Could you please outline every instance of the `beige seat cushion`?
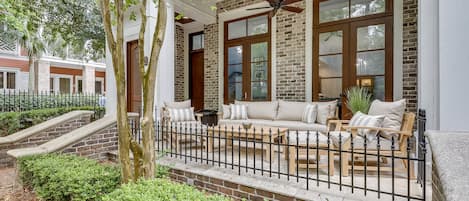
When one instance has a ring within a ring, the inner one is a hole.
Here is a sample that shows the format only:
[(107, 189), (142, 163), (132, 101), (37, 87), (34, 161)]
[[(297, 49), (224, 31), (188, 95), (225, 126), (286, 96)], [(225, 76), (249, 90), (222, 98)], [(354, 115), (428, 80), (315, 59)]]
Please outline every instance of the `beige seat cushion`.
[[(330, 135), (330, 139), (331, 139), (334, 146), (338, 147), (340, 142), (343, 144), (347, 142), (350, 138), (351, 134), (350, 132), (342, 131), (333, 131), (329, 133)], [(353, 146), (354, 150), (362, 150), (366, 147), (364, 145), (365, 141), (365, 137), (360, 136), (356, 136), (353, 140)], [(391, 150), (391, 140), (381, 137), (380, 138), (380, 150)], [(367, 150), (374, 151), (372, 150), (377, 150), (377, 142), (378, 140), (379, 139), (375, 138), (370, 141), (371, 140), (367, 140)], [(398, 140), (395, 140), (394, 145), (395, 145), (394, 150), (398, 150), (399, 149), (399, 145)]]
[[(406, 103), (405, 99), (403, 99), (398, 101), (392, 102), (383, 102), (379, 100), (377, 100), (373, 101), (370, 107), (370, 109), (368, 113), (370, 115), (383, 115), (385, 116), (384, 120), (382, 124), (382, 127), (398, 131), (401, 129), (402, 121), (404, 113), (405, 113)], [(381, 135), (386, 138), (391, 139), (392, 136), (398, 137), (398, 135), (394, 133), (390, 132), (385, 132), (381, 133)]]
[(252, 123), (254, 127), (264, 127), (285, 128), (294, 131), (308, 131), (313, 132), (317, 131), (324, 134), (327, 133), (327, 127), (326, 125), (316, 124), (310, 124), (299, 121), (283, 121), (277, 120), (275, 121), (259, 119), (249, 119), (247, 120), (219, 120), (219, 124), (222, 125), (227, 125), (229, 126), (233, 125), (237, 125), (241, 126), (244, 123)]
[(179, 109), (186, 108), (190, 108), (191, 106), (191, 100), (185, 100), (187, 101), (177, 102), (165, 102), (164, 104), (166, 108)]
[(245, 101), (235, 101), (235, 104), (246, 105), (247, 105), (247, 111), (249, 120), (250, 119), (259, 119), (274, 120), (277, 114), (278, 102), (276, 101), (253, 102)]
[(316, 123), (317, 121), (317, 123), (325, 125), (326, 124), (328, 119), (334, 117), (335, 115), (336, 110), (337, 106), (337, 100), (333, 101), (325, 102), (313, 102), (313, 104), (317, 104), (318, 105), (317, 110), (318, 110), (317, 115)]
[(205, 133), (207, 128), (207, 126), (197, 121), (184, 121), (182, 122), (172, 122), (164, 128), (163, 127), (164, 131), (171, 130), (171, 128), (173, 132), (179, 134), (196, 134)]
[(294, 102), (279, 100), (278, 102), (279, 106), (278, 109), (278, 113), (275, 119), (276, 120), (297, 121), (302, 121), (303, 114), (306, 107), (306, 106), (311, 103), (305, 102)]
[[(318, 144), (316, 143), (323, 144), (327, 144), (328, 139), (325, 135), (321, 134), (316, 134), (316, 132), (298, 131), (299, 132), (294, 131), (290, 131), (287, 136), (288, 136), (288, 144), (293, 145), (297, 145), (297, 141), (298, 141), (298, 145), (304, 145), (308, 144), (311, 146), (315, 146)], [(318, 138), (318, 141), (315, 139)]]

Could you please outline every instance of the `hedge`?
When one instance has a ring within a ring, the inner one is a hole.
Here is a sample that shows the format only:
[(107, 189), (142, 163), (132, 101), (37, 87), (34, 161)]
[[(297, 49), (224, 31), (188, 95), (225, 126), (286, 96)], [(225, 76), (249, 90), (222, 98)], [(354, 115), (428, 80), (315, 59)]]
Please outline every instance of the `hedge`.
[(61, 94), (24, 93), (14, 94), (0, 93), (0, 111), (4, 112), (7, 111), (21, 111), (34, 110), (46, 108), (76, 107), (89, 106), (99, 106), (100, 100), (103, 96), (99, 95), (72, 94), (61, 95)]
[(24, 187), (34, 190), (40, 200), (57, 201), (100, 201), (104, 195), (113, 191), (120, 185), (120, 171), (118, 166), (106, 165), (100, 164), (96, 161), (71, 155), (46, 154), (46, 155), (23, 157), (18, 159), (19, 175), (21, 181)]
[(78, 110), (92, 110), (96, 112), (99, 116), (104, 113), (104, 108), (100, 107), (93, 107), (87, 106), (85, 107), (80, 107), (58, 108), (53, 108), (34, 110), (27, 111), (21, 112), (8, 112), (0, 113), (0, 137), (6, 136), (14, 133), (20, 130), (28, 128), (32, 126), (43, 122), (71, 111)]
[(119, 188), (111, 193), (104, 196), (102, 201), (155, 201), (159, 200), (166, 201), (227, 201), (230, 199), (219, 195), (207, 195), (193, 187), (188, 185), (176, 183), (171, 181), (167, 179), (155, 179), (153, 180), (141, 180), (135, 183), (123, 185)]

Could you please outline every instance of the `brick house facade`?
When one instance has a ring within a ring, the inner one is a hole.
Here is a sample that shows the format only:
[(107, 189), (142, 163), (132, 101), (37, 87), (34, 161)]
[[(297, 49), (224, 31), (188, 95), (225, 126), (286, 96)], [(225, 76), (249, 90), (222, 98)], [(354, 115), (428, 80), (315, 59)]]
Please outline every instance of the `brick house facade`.
[[(276, 25), (272, 25), (272, 34), (276, 37), (272, 45), (275, 49), (276, 54), (275, 59), (275, 71), (272, 75), (275, 82), (272, 86), (272, 97), (276, 99), (296, 101), (303, 101), (308, 100), (308, 95), (307, 90), (311, 88), (307, 78), (308, 59), (310, 56), (305, 51), (306, 45), (306, 30), (312, 28), (307, 23), (307, 18), (312, 18), (312, 14), (305, 11), (298, 14), (281, 11), (276, 14)], [(399, 75), (394, 77), (394, 82), (399, 82), (397, 90), (394, 84), (394, 90), (398, 93), (397, 97), (406, 99), (408, 110), (413, 111), (417, 110), (418, 89), (417, 84), (417, 54), (418, 38), (417, 26), (418, 0), (402, 0), (402, 8), (398, 8), (402, 11), (402, 36), (401, 45), (402, 63), (394, 64), (394, 66), (399, 65)], [(205, 43), (204, 71), (205, 109), (219, 109), (221, 101), (220, 91), (223, 86), (222, 80), (219, 73), (219, 41), (224, 41), (219, 39), (219, 23), (204, 25)], [(240, 9), (247, 6), (258, 3), (263, 2), (263, 0), (245, 0), (239, 1), (225, 0), (217, 3), (217, 21), (220, 21), (220, 14)], [(296, 7), (305, 8), (306, 2), (302, 1), (291, 5)], [(396, 33), (394, 33), (394, 40), (396, 40)], [(393, 25), (396, 26), (396, 20)], [(393, 57), (399, 57), (399, 54)]]

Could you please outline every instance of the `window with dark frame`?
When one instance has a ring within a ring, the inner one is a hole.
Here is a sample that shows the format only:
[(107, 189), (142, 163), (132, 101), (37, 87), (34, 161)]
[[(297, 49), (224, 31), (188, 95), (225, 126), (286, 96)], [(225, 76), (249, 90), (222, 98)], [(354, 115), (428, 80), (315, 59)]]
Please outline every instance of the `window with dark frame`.
[(313, 96), (315, 100), (323, 100), (342, 99), (345, 90), (353, 86), (360, 86), (369, 90), (375, 99), (389, 101), (393, 99), (393, 9), (393, 0), (314, 0), (313, 23)]
[(16, 77), (17, 73), (16, 72), (6, 71), (0, 71), (0, 89), (16, 89)]
[(224, 41), (225, 51), (224, 89), (224, 103), (231, 103), (236, 100), (262, 101), (271, 99), (271, 52), (270, 48), (271, 34), (271, 21), (266, 13), (261, 14), (225, 22), (225, 36)]

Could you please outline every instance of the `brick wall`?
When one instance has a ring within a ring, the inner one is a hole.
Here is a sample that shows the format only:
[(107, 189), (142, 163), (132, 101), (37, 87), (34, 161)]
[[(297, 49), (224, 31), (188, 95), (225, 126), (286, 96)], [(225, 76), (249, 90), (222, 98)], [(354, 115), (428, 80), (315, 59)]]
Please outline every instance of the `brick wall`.
[(245, 200), (262, 201), (267, 200), (290, 201), (297, 201), (301, 200), (293, 197), (288, 196), (250, 187), (231, 182), (228, 180), (223, 180), (180, 170), (175, 169), (171, 169), (170, 174), (170, 178), (175, 181), (182, 183), (186, 183), (193, 184), (197, 189), (205, 191), (211, 193), (215, 193), (230, 197), (234, 200)]
[(185, 56), (184, 49), (184, 30), (181, 26), (177, 25), (176, 24), (175, 35), (175, 71), (174, 75), (175, 75), (174, 81), (175, 89), (175, 99), (176, 101), (180, 101), (184, 100), (184, 54)]
[(403, 5), (403, 96), (407, 101), (407, 110), (414, 112), (417, 110), (417, 104), (418, 96), (417, 92), (418, 88), (417, 82), (418, 66), (417, 50), (418, 42), (418, 28), (417, 24), (418, 18), (418, 0), (404, 0)]
[[(277, 99), (297, 101), (305, 101), (306, 94), (305, 93), (305, 33), (306, 11), (298, 14), (284, 11), (279, 11), (277, 14), (277, 40), (276, 45), (277, 57), (277, 85), (276, 90)], [(305, 2), (303, 1), (290, 5), (296, 7), (305, 8)]]
[(67, 133), (73, 130), (83, 126), (89, 123), (91, 119), (91, 114), (86, 114), (63, 123), (53, 128), (48, 129), (34, 136), (25, 139), (15, 143), (9, 144), (0, 144), (0, 168), (13, 167), (14, 163), (15, 163), (15, 159), (7, 155), (7, 151), (12, 149), (25, 148), (35, 147), (40, 145), (52, 139), (54, 139)]
[(210, 25), (204, 25), (204, 35), (205, 39), (204, 44), (204, 101), (204, 109), (213, 109), (218, 110), (218, 89), (219, 85), (218, 74), (218, 24), (212, 24)]
[(90, 136), (70, 146), (62, 151), (62, 153), (73, 154), (80, 156), (102, 161), (103, 160), (108, 160), (108, 153), (114, 151), (118, 151), (118, 141), (117, 124), (113, 124), (113, 125), (101, 130)]

